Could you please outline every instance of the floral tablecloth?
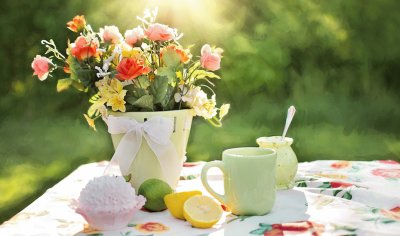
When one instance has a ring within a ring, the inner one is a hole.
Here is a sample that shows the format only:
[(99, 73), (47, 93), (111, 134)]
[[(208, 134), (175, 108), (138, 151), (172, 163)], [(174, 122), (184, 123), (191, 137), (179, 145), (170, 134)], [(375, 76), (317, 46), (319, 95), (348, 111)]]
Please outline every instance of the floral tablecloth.
[[(123, 229), (116, 231), (99, 232), (89, 228), (82, 217), (74, 212), (70, 205), (71, 199), (77, 198), (81, 190), (91, 178), (102, 174), (107, 162), (94, 163), (83, 165), (48, 191), (25, 209), (11, 219), (0, 226), (0, 235), (38, 235), (42, 236), (51, 235), (102, 236), (114, 235), (123, 236), (156, 235), (207, 235), (211, 236), (224, 235), (228, 236), (243, 235), (400, 235), (400, 164), (394, 161), (374, 161), (370, 162), (354, 161), (316, 161), (305, 163), (300, 163), (296, 179), (297, 187), (291, 190), (277, 191), (276, 201), (272, 212), (264, 216), (236, 216), (226, 211), (220, 221), (212, 229), (200, 229), (192, 228), (189, 223), (173, 218), (168, 211), (153, 213), (142, 211), (138, 212), (129, 224)], [(185, 163), (178, 191), (199, 189), (208, 195), (199, 178), (199, 174), (204, 163)], [(216, 169), (209, 172), (210, 184), (223, 192), (223, 185), (221, 173)]]

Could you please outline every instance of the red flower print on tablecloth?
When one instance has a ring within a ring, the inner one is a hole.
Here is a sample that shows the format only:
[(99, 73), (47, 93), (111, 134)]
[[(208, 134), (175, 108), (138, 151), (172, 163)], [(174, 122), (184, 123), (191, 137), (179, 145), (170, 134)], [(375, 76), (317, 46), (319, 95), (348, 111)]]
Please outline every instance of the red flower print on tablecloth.
[(138, 230), (138, 231), (146, 233), (155, 232), (164, 232), (169, 230), (169, 227), (166, 226), (160, 223), (156, 222), (148, 222), (144, 224), (139, 224), (134, 227)]
[(183, 167), (194, 167), (199, 165), (201, 163), (197, 162), (184, 162), (183, 165)]
[(338, 161), (331, 164), (332, 169), (333, 168), (338, 169), (346, 168), (352, 165), (351, 164), (349, 161)]
[(392, 160), (378, 160), (378, 162), (385, 164), (400, 164), (399, 162)]
[(381, 213), (385, 216), (391, 219), (398, 221), (400, 221), (400, 206), (398, 206), (389, 210), (381, 209)]
[(324, 230), (324, 225), (318, 224), (314, 222), (308, 221), (301, 221), (297, 222), (290, 223), (276, 224), (272, 224), (272, 225), (261, 223), (259, 225), (260, 228), (254, 230), (249, 233), (259, 235), (263, 234), (265, 236), (283, 236), (284, 232), (299, 233), (311, 233), (311, 235), (320, 235)]
[(353, 186), (353, 184), (349, 183), (342, 182), (338, 182), (332, 181), (334, 182), (330, 182), (331, 188), (345, 188)]
[(400, 178), (400, 169), (375, 169), (370, 172), (373, 174), (373, 175), (388, 178)]

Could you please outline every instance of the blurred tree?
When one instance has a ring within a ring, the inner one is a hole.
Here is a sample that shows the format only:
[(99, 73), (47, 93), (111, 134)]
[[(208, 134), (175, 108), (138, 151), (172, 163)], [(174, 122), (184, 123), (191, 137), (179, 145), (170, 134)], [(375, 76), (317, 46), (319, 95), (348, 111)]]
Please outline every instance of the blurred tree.
[[(58, 166), (56, 160), (62, 160), (66, 168), (46, 171), (37, 181), (36, 195), (51, 184), (39, 185), (50, 178), (55, 181), (86, 160), (96, 160), (109, 159), (112, 148), (105, 128), (96, 133), (86, 130), (81, 115), (88, 106), (86, 96), (73, 91), (56, 94), (55, 81), (50, 78), (42, 83), (32, 77), (31, 62), (35, 55), (44, 53), (39, 40), (53, 38), (61, 51), (65, 49), (67, 38), (72, 36), (64, 26), (75, 14), (85, 14), (95, 30), (104, 25), (119, 25), (122, 32), (137, 25), (136, 15), (141, 15), (144, 9), (159, 5), (159, 21), (177, 28), (184, 33), (183, 46), (196, 43), (192, 50), (199, 51), (203, 43), (208, 43), (225, 49), (221, 70), (222, 80), (217, 82), (218, 101), (232, 103), (231, 111), (221, 129), (214, 129), (200, 119), (195, 120), (192, 130), (188, 152), (189, 161), (218, 159), (223, 148), (239, 146), (254, 146), (256, 137), (270, 135), (279, 135), (282, 130), (287, 106), (294, 104), (298, 111), (288, 135), (295, 138), (294, 148), (300, 161), (319, 159), (342, 159), (357, 160), (391, 159), (400, 160), (400, 96), (399, 92), (400, 86), (400, 30), (400, 2), (396, 0), (336, 1), (303, 0), (295, 1), (249, 0), (202, 0), (140, 0), (136, 1), (120, 0), (109, 1), (99, 0), (89, 0), (85, 1), (27, 0), (16, 1), (4, 0), (1, 6), (0, 23), (2, 27), (0, 58), (0, 135), (7, 138), (0, 139), (0, 158), (4, 160), (0, 170), (5, 181), (0, 182), (0, 190), (10, 188), (13, 176), (24, 183), (16, 170), (31, 170), (31, 166), (22, 168), (19, 164), (46, 166), (49, 159), (54, 160), (47, 166)], [(18, 194), (17, 182), (7, 197), (0, 198), (0, 211), (8, 212), (6, 218), (22, 207), (28, 201), (6, 204)], [(23, 199), (33, 192), (23, 192), (19, 198)], [(7, 209), (1, 207), (3, 198), (3, 206), (10, 205)], [(45, 133), (48, 137), (38, 139)], [(70, 132), (65, 135), (66, 126)], [(46, 116), (50, 121), (42, 121)]]

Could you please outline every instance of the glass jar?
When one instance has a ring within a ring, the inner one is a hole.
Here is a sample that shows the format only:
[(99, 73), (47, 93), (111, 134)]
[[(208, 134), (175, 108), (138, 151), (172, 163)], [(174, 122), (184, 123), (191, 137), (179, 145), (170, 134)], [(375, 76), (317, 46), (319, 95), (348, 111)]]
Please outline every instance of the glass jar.
[(282, 141), (281, 136), (272, 136), (268, 137), (261, 137), (256, 140), (258, 144), (261, 148), (270, 148), (275, 149), (277, 153), (276, 172), (276, 179), (277, 189), (290, 189), (294, 187), (294, 179), (297, 173), (298, 163), (297, 158), (294, 152), (291, 147), (292, 142), (293, 144), (293, 139), (289, 137), (285, 137)]

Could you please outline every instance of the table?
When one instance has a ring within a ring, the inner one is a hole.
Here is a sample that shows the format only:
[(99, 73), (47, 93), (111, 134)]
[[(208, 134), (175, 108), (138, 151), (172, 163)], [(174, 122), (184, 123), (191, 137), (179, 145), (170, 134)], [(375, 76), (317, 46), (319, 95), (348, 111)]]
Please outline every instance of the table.
[[(155, 213), (139, 211), (126, 228), (113, 232), (101, 232), (90, 229), (80, 215), (76, 214), (70, 206), (71, 200), (78, 197), (81, 190), (91, 178), (102, 174), (107, 162), (92, 163), (81, 166), (22, 211), (0, 226), (0, 235), (38, 235), (42, 236), (51, 235), (102, 236), (114, 235), (123, 236), (156, 235), (182, 235), (211, 236), (224, 235), (228, 236), (243, 235), (400, 235), (400, 164), (394, 161), (373, 161), (369, 162), (355, 161), (315, 161), (300, 164), (296, 179), (297, 187), (291, 190), (278, 191), (275, 204), (271, 213), (264, 216), (235, 216), (228, 212), (224, 212), (222, 219), (211, 229), (200, 229), (192, 228), (188, 222), (175, 219), (166, 211)], [(182, 191), (198, 189), (207, 195), (199, 180), (199, 174), (204, 163), (185, 163), (177, 191)], [(210, 184), (222, 191), (223, 185), (221, 173), (216, 169), (211, 169), (209, 175)]]

